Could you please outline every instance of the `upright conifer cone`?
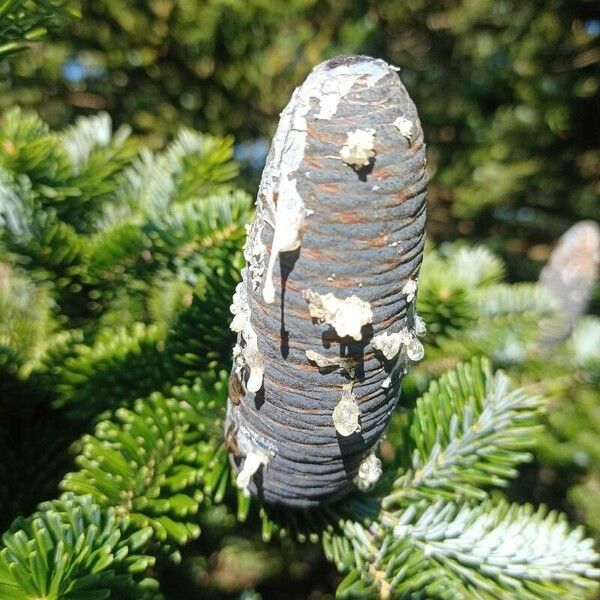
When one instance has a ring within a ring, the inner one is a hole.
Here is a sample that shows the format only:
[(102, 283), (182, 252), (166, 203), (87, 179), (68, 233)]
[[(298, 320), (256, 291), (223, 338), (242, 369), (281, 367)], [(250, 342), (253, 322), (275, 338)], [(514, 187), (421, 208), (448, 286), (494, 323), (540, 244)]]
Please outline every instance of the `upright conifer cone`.
[(376, 481), (382, 469), (373, 452), (399, 399), (401, 381), (411, 360), (420, 360), (424, 350), (418, 338), (425, 329), (414, 310), (418, 274), (424, 246), (426, 166), (423, 134), (415, 107), (394, 69), (383, 61), (363, 56), (347, 56), (330, 59), (314, 69), (283, 111), (264, 170), (257, 198), (255, 219), (248, 228), (243, 276), (232, 302), (232, 329), (238, 333), (231, 376), (225, 434), (239, 486), (269, 503), (303, 507), (313, 506), (347, 493), (356, 486), (366, 489)]

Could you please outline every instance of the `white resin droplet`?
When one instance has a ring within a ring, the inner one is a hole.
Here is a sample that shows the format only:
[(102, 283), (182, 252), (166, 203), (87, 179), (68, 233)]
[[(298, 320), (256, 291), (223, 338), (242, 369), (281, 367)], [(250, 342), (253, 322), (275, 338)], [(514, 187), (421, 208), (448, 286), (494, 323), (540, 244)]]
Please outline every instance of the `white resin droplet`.
[(265, 217), (263, 214), (263, 218), (257, 217), (253, 224), (245, 224), (246, 236), (246, 242), (244, 246), (244, 257), (246, 261), (248, 273), (253, 290), (255, 291), (259, 289), (263, 274), (265, 270), (264, 257), (266, 253), (266, 248), (262, 241), (261, 237), (265, 222)]
[(349, 390), (344, 389), (341, 400), (335, 407), (332, 415), (335, 428), (338, 433), (343, 436), (349, 436), (360, 431), (359, 416), (360, 418), (360, 410), (355, 396)]
[(258, 392), (261, 388), (263, 383), (264, 369), (259, 367), (251, 367), (250, 371), (250, 375), (247, 382), (247, 387), (248, 391), (254, 393)]
[(409, 359), (416, 362), (422, 359), (424, 355), (424, 348), (421, 342), (415, 337), (407, 344), (407, 355)]
[(250, 317), (250, 310), (247, 298), (245, 283), (246, 274), (243, 272), (243, 281), (237, 285), (230, 310), (234, 315), (230, 328), (234, 331), (240, 333), (244, 343), (243, 347), (236, 343), (234, 350), (234, 359), (237, 367), (239, 363), (248, 365), (250, 371), (250, 375), (247, 383), (247, 387), (250, 392), (255, 392), (259, 391), (263, 383), (264, 367), (264, 359), (258, 348), (258, 343), (257, 336), (251, 324)]
[(407, 296), (407, 302), (411, 302), (414, 300), (417, 289), (417, 282), (411, 278), (404, 286), (401, 291)]
[(268, 461), (267, 457), (263, 453), (251, 451), (246, 456), (244, 460), (243, 467), (239, 472), (236, 478), (236, 484), (239, 489), (247, 490), (252, 476), (257, 472), (261, 465), (266, 465)]
[(376, 336), (372, 340), (372, 346), (377, 350), (381, 351), (386, 359), (390, 360), (398, 354), (402, 346), (403, 345), (407, 345), (411, 342), (412, 336), (407, 329), (402, 329), (401, 331), (389, 334), (385, 332)]
[(340, 151), (340, 156), (345, 163), (351, 166), (356, 167), (367, 166), (372, 158), (375, 154), (374, 143), (375, 130), (371, 129), (365, 130), (357, 129), (347, 133), (347, 141)]
[(340, 337), (348, 336), (358, 341), (362, 339), (362, 327), (372, 322), (373, 318), (373, 313), (369, 302), (364, 301), (354, 295), (344, 299), (339, 299), (330, 293), (323, 295), (305, 289), (302, 294), (308, 303), (309, 311), (311, 317), (332, 325)]
[(250, 374), (247, 383), (247, 390), (254, 393), (259, 391), (263, 384), (264, 366), (264, 359), (258, 348), (257, 341), (257, 337), (249, 321), (242, 332), (246, 345), (242, 352), (246, 363), (250, 370)]
[(306, 209), (296, 187), (297, 183), (296, 179), (289, 180), (285, 179), (281, 181), (276, 211), (274, 236), (263, 290), (263, 299), (268, 303), (274, 303), (274, 289), (272, 279), (275, 262), (281, 252), (288, 252), (293, 251), (300, 247), (302, 229), (306, 217), (313, 212)]
[(275, 299), (275, 293), (272, 278), (273, 265), (270, 265), (272, 261), (274, 264), (274, 259), (269, 261), (269, 267), (263, 288), (262, 294), (265, 302), (269, 304), (273, 303)]
[(367, 490), (373, 486), (379, 479), (383, 471), (381, 460), (372, 453), (371, 453), (362, 461), (359, 467), (356, 479), (356, 483), (361, 490)]
[(250, 317), (249, 312), (249, 307), (243, 281), (237, 284), (230, 308), (230, 312), (234, 315), (234, 317), (230, 325), (231, 330), (238, 333), (242, 332), (246, 323)]
[(409, 359), (415, 361), (421, 360), (424, 355), (424, 349), (422, 344), (413, 332), (403, 327), (399, 332), (389, 334), (385, 332), (374, 337), (371, 342), (374, 349), (381, 351), (386, 359), (390, 360), (396, 356), (404, 345), (406, 348), (406, 353)]
[(308, 360), (317, 364), (317, 366), (321, 368), (334, 367), (339, 368), (347, 372), (352, 377), (358, 364), (358, 360), (355, 358), (339, 357), (340, 356), (328, 357), (312, 350), (306, 350), (305, 354)]
[(415, 331), (416, 335), (420, 337), (426, 334), (426, 326), (424, 321), (419, 315), (415, 315)]
[(240, 345), (236, 343), (233, 348), (233, 364), (235, 367), (237, 373), (239, 374), (242, 370), (244, 366), (243, 351)]
[(412, 142), (412, 136), (413, 124), (410, 120), (403, 116), (399, 116), (392, 124), (400, 131), (401, 135), (407, 139), (410, 145)]

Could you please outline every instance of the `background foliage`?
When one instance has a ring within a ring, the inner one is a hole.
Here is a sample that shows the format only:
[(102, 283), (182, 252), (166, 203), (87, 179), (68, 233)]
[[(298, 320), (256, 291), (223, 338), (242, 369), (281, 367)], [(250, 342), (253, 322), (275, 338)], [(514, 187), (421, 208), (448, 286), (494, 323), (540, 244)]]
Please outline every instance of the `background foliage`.
[(284, 4), (252, 0), (245, 2), (226, 0), (136, 0), (125, 3), (118, 0), (82, 0), (84, 18), (52, 35), (51, 39), (11, 66), (2, 103), (36, 106), (53, 126), (64, 126), (79, 114), (108, 110), (117, 125), (127, 123), (157, 146), (183, 124), (214, 134), (234, 134), (239, 141), (262, 141), (273, 133), (277, 117), (295, 87), (319, 60), (341, 53), (364, 53), (381, 57), (402, 68), (402, 78), (418, 106), (428, 142), (431, 174), (429, 228), (437, 238), (470, 237), (484, 239), (506, 255), (510, 270), (521, 278), (534, 277), (535, 262), (546, 258), (549, 244), (576, 218), (600, 219), (597, 197), (599, 189), (598, 125), (596, 100), (599, 84), (598, 16), (592, 0), (423, 1), (340, 2), (328, 0), (292, 0)]
[[(495, 484), (509, 501), (546, 502), (600, 537), (600, 320), (587, 315), (572, 334), (548, 351), (539, 343), (544, 331), (558, 326), (556, 309), (536, 280), (553, 242), (580, 217), (599, 220), (597, 97), (600, 25), (589, 2), (107, 1), (81, 2), (82, 19), (72, 20), (73, 5), (49, 0), (0, 2), (0, 529), (5, 530), (18, 515), (29, 516), (40, 501), (62, 498), (40, 506), (32, 518), (13, 523), (6, 553), (39, 578), (35, 593), (76, 598), (90, 590), (112, 590), (116, 597), (268, 597), (291, 591), (299, 598), (326, 598), (340, 581), (313, 544), (293, 545), (290, 538), (314, 542), (325, 526), (324, 554), (345, 572), (340, 594), (382, 593), (380, 573), (430, 594), (464, 593), (464, 570), (437, 586), (419, 576), (437, 571), (416, 546), (437, 527), (460, 523), (492, 537), (493, 522), (538, 523), (555, 516), (518, 512), (487, 492)], [(356, 501), (347, 514), (335, 514), (321, 524), (282, 522), (276, 515), (252, 510), (230, 485), (218, 434), (232, 343), (228, 304), (239, 277), (244, 226), (251, 216), (251, 196), (239, 188), (252, 188), (278, 113), (314, 63), (343, 51), (378, 55), (402, 67), (401, 76), (418, 106), (428, 139), (430, 237), (417, 308), (427, 323), (426, 358), (405, 384), (404, 405), (381, 449), (387, 469), (380, 491), (394, 525), (374, 517), (373, 503)], [(52, 562), (28, 563), (22, 544), (40, 557), (51, 546), (59, 569), (42, 584)], [(461, 416), (462, 421), (442, 438), (427, 415)], [(483, 419), (498, 419), (496, 438), (471, 436)], [(457, 498), (478, 502), (491, 495), (494, 506), (458, 511)], [(404, 513), (413, 502), (442, 498), (428, 513)], [(489, 460), (469, 463), (470, 450), (501, 447)], [(562, 588), (529, 588), (521, 597), (561, 594)], [(492, 369), (503, 367), (518, 387), (515, 392)], [(390, 556), (414, 557), (403, 574)], [(93, 536), (99, 546), (77, 547), (78, 536)], [(494, 516), (483, 529), (478, 510)], [(10, 578), (0, 561), (0, 584)], [(598, 285), (590, 312), (598, 312)], [(460, 385), (472, 390), (472, 397), (461, 396)], [(451, 542), (439, 541), (440, 558)], [(50, 28), (45, 42), (31, 42)]]

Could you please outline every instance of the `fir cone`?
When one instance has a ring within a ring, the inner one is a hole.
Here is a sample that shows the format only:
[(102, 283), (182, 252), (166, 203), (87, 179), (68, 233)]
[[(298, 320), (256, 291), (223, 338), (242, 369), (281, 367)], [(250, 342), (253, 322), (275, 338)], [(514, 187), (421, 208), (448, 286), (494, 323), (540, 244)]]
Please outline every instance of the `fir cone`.
[(577, 322), (587, 309), (600, 273), (600, 227), (595, 221), (579, 221), (562, 235), (545, 266), (540, 273), (539, 283), (550, 295), (561, 314), (561, 318), (554, 320), (552, 328), (547, 328), (542, 335), (542, 346), (549, 351), (571, 334)]
[(359, 55), (330, 59), (315, 68), (282, 113), (259, 188), (254, 221), (248, 227), (242, 283), (238, 285), (231, 309), (234, 316), (231, 328), (238, 333), (231, 376), (225, 430), (238, 485), (268, 503), (307, 508), (374, 484), (381, 471), (380, 462), (373, 453), (399, 399), (401, 381), (410, 361), (420, 359), (424, 351), (418, 337), (425, 330), (414, 310), (418, 271), (423, 257), (425, 214), (425, 146), (417, 112), (396, 71), (383, 61)]

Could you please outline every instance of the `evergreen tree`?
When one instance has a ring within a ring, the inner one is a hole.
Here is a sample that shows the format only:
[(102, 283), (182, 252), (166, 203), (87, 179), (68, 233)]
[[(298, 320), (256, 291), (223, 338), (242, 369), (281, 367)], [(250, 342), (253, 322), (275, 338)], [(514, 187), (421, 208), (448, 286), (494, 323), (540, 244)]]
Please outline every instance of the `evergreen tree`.
[[(38, 116), (12, 108), (0, 122), (0, 502), (4, 533), (0, 553), (0, 594), (10, 600), (163, 597), (156, 576), (181, 560), (180, 547), (225, 532), (245, 533), (251, 549), (238, 542), (235, 551), (240, 560), (256, 552), (253, 535), (273, 544), (285, 539), (321, 546), (325, 555), (345, 577), (337, 589), (339, 597), (468, 598), (579, 598), (595, 588), (597, 553), (580, 528), (572, 529), (557, 511), (512, 503), (505, 489), (534, 454), (569, 470), (574, 463), (581, 469), (571, 495), (590, 526), (598, 530), (596, 461), (598, 421), (594, 401), (600, 390), (600, 322), (592, 316), (573, 318), (545, 284), (506, 284), (504, 263), (487, 249), (454, 243), (428, 247), (420, 284), (418, 309), (427, 322), (426, 359), (411, 374), (403, 402), (380, 449), (385, 473), (373, 489), (311, 511), (281, 511), (251, 500), (233, 486), (222, 430), (233, 339), (228, 325), (230, 300), (239, 279), (241, 244), (251, 209), (250, 197), (233, 186), (232, 140), (183, 129), (164, 150), (151, 152), (123, 126), (114, 130), (106, 113), (78, 119), (73, 126), (55, 133)], [(62, 3), (36, 2), (41, 12), (22, 12), (26, 3), (4, 2), (5, 15), (17, 15), (18, 26), (0, 39), (8, 44), (24, 39)], [(540, 422), (545, 413), (550, 425), (544, 432)]]
[[(287, 536), (300, 542), (321, 542), (326, 555), (346, 576), (338, 590), (340, 597), (487, 597), (551, 598), (583, 592), (597, 576), (593, 544), (555, 512), (512, 504), (491, 493), (491, 486), (507, 486), (522, 462), (530, 460), (545, 405), (539, 392), (547, 392), (549, 367), (562, 386), (597, 390), (597, 345), (581, 342), (579, 335), (593, 335), (596, 326), (579, 328), (548, 359), (538, 349), (544, 325), (559, 317), (554, 303), (537, 284), (505, 284), (502, 263), (486, 249), (452, 246), (427, 249), (418, 305), (429, 326), (425, 362), (414, 371), (404, 407), (395, 417), (382, 451), (386, 457), (383, 477), (372, 491), (310, 512), (280, 511), (253, 502), (232, 485), (222, 433), (231, 343), (227, 312), (239, 274), (241, 241), (251, 205), (248, 197), (232, 188), (231, 142), (184, 130), (166, 150), (154, 154), (137, 146), (124, 129), (113, 133), (106, 115), (84, 119), (62, 133), (53, 133), (36, 117), (13, 110), (2, 119), (2, 255), (3, 425), (22, 434), (17, 440), (2, 436), (11, 448), (2, 451), (2, 500), (5, 519), (25, 513), (31, 501), (51, 497), (52, 473), (65, 472), (64, 460), (48, 461), (50, 442), (66, 447), (79, 433), (88, 430), (75, 445), (75, 466), (61, 481), (61, 499), (41, 504), (31, 516), (19, 516), (4, 535), (0, 561), (0, 589), (7, 599), (159, 597), (151, 565), (179, 558), (179, 547), (201, 535), (201, 525), (220, 507), (260, 530), (265, 540)], [(498, 366), (514, 373), (514, 385)], [(45, 418), (42, 432), (32, 426)]]

